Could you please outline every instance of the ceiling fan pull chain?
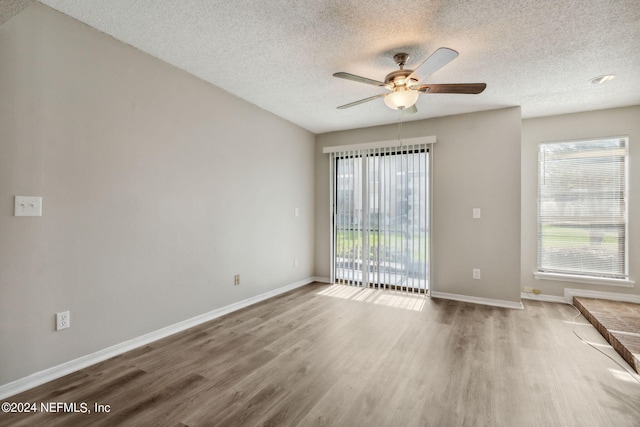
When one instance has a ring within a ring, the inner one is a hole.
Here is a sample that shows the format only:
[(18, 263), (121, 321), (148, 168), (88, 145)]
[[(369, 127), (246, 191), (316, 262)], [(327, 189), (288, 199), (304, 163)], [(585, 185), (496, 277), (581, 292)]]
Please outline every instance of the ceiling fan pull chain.
[(402, 139), (401, 135), (402, 135), (403, 114), (403, 110), (401, 108), (399, 111), (398, 109), (399, 117), (399, 121), (398, 140), (399, 146), (402, 147)]

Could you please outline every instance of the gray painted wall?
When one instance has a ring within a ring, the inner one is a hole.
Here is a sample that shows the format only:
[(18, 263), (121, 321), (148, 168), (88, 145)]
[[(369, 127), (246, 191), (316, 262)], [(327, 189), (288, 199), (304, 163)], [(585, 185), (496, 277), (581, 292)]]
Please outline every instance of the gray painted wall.
[[(520, 302), (520, 152), (521, 122), (520, 107), (404, 123), (402, 137), (407, 138), (432, 135), (438, 137), (434, 149), (433, 200), (432, 287), (434, 291), (514, 302)], [(398, 139), (397, 124), (318, 135), (316, 149), (316, 275), (326, 277), (330, 276), (329, 247), (329, 156), (322, 153), (322, 147)], [(482, 218), (478, 220), (471, 219), (474, 206), (482, 209)], [(472, 279), (472, 268), (480, 268), (482, 273), (481, 281)]]
[[(0, 28), (0, 385), (212, 310), (313, 276), (314, 265), (314, 135), (296, 126), (36, 2)], [(37, 218), (13, 217), (14, 195), (43, 196), (44, 216)], [(71, 310), (71, 329), (54, 332), (54, 312)], [(233, 287), (233, 274), (241, 274), (241, 286)]]
[(627, 288), (570, 282), (563, 282), (548, 280), (536, 280), (533, 275), (537, 268), (537, 159), (538, 142), (543, 142), (629, 135), (629, 190), (628, 215), (630, 223), (629, 228), (629, 264), (631, 278), (637, 281), (640, 268), (640, 225), (637, 221), (640, 216), (640, 147), (637, 143), (640, 139), (640, 106), (629, 107), (523, 120), (522, 140), (522, 225), (521, 282), (522, 286), (540, 289), (543, 294), (562, 296), (565, 288), (593, 290), (603, 292), (613, 292), (639, 295), (638, 283), (634, 288)]

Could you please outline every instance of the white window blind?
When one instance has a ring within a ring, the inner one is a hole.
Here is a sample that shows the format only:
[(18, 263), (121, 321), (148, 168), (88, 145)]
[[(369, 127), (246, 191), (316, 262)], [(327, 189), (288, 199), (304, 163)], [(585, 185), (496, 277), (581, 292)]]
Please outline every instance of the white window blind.
[(538, 210), (538, 272), (554, 273), (618, 279), (627, 279), (627, 171), (628, 137), (617, 137), (605, 139), (547, 143), (539, 143)]
[(416, 144), (398, 147), (348, 148), (348, 150), (331, 152), (331, 211), (333, 220), (332, 235), (332, 282), (376, 288), (380, 287), (413, 292), (428, 292), (429, 210), (429, 149), (427, 144)]

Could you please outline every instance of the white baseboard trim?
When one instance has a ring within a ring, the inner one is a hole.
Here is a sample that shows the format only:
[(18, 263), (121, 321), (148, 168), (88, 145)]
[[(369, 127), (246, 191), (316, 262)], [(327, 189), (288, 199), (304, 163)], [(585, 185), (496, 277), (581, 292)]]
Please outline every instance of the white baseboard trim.
[(548, 302), (559, 303), (563, 303), (563, 304), (567, 303), (566, 298), (562, 296), (558, 296), (545, 294), (538, 294), (523, 292), (521, 292), (521, 299), (525, 299), (543, 301)]
[(566, 303), (573, 304), (573, 296), (592, 298), (635, 303), (640, 304), (640, 295), (618, 293), (576, 289), (564, 288), (564, 298)]
[(452, 300), (499, 307), (505, 308), (518, 309), (523, 309), (524, 307), (521, 302), (515, 302), (503, 300), (499, 300), (480, 297), (476, 297), (457, 294), (446, 293), (442, 292), (432, 291), (431, 294), (432, 297)]
[(313, 281), (317, 282), (330, 284), (331, 282), (330, 278), (315, 276), (313, 277)]
[(0, 386), (0, 399), (4, 399), (87, 367), (132, 350), (206, 322), (217, 318), (308, 284), (319, 280), (315, 277), (311, 277), (255, 296), (211, 311), (177, 323), (106, 348), (93, 353), (32, 374), (28, 376)]

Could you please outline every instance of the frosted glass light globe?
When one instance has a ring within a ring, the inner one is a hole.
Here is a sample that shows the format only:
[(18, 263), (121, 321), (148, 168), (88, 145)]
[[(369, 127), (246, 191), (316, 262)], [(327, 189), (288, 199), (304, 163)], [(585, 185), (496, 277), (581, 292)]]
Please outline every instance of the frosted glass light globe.
[(384, 101), (386, 105), (390, 108), (397, 110), (408, 108), (414, 105), (417, 101), (419, 96), (419, 92), (414, 90), (409, 90), (405, 88), (397, 88), (395, 91), (385, 96)]

